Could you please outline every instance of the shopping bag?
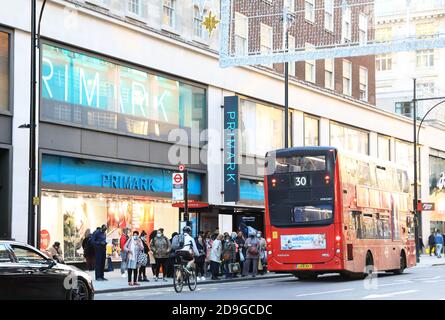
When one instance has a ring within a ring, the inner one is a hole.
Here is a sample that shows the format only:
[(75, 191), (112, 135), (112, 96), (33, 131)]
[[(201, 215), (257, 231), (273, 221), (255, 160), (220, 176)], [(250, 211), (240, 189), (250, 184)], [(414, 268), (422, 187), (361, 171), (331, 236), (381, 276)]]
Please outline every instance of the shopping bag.
[(112, 266), (112, 261), (111, 257), (107, 257), (106, 261), (105, 262), (105, 266), (104, 271), (106, 272), (110, 272), (114, 271), (113, 264)]
[(240, 261), (243, 262), (245, 261), (245, 258), (241, 249), (239, 252), (240, 257)]
[(240, 273), (241, 270), (240, 265), (239, 263), (230, 263), (229, 266), (229, 273)]
[(258, 259), (258, 270), (261, 271), (263, 270), (263, 265), (261, 259)]
[(426, 248), (425, 251), (426, 254), (430, 254), (430, 249), (428, 248)]

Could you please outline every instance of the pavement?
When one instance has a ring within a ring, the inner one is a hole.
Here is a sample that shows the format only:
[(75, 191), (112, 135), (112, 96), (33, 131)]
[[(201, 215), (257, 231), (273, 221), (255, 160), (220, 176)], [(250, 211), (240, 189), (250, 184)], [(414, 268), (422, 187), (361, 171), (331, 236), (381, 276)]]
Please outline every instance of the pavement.
[[(115, 269), (113, 272), (106, 272), (105, 277), (109, 281), (98, 281), (94, 280), (94, 271), (88, 271), (93, 280), (93, 285), (95, 289), (95, 294), (110, 293), (114, 292), (131, 291), (165, 288), (173, 288), (173, 278), (167, 278), (165, 282), (161, 279), (155, 280), (151, 271), (151, 268), (147, 268), (147, 275), (149, 282), (139, 282), (141, 286), (129, 286), (126, 273), (123, 278), (119, 269)], [(209, 279), (209, 277), (204, 280), (198, 281), (198, 285), (205, 284), (216, 283), (239, 282), (264, 279), (272, 279), (293, 276), (289, 274), (283, 274), (267, 273), (263, 275), (258, 275), (255, 277), (250, 276), (244, 277), (239, 276), (232, 279), (226, 279), (222, 275), (218, 281)]]
[[(109, 281), (92, 281), (95, 289), (95, 294), (113, 293), (117, 292), (132, 291), (154, 289), (169, 288), (173, 288), (173, 281), (170, 277), (165, 283), (162, 279), (155, 281), (152, 273), (151, 268), (147, 268), (147, 276), (150, 282), (140, 282), (140, 286), (129, 286), (127, 280), (127, 276), (123, 277), (121, 276), (120, 269), (116, 268), (113, 272), (106, 272), (105, 277)], [(217, 285), (223, 283), (251, 281), (294, 277), (290, 274), (277, 274), (268, 272), (264, 275), (259, 275), (256, 277), (247, 276), (249, 277), (239, 277), (232, 279), (226, 279), (222, 276), (219, 281), (210, 280), (210, 277), (202, 281), (198, 281), (198, 285), (207, 284)], [(425, 255), (421, 255), (420, 262), (414, 267), (419, 269), (440, 266), (445, 266), (445, 255), (443, 255), (441, 259), (434, 256)], [(93, 279), (94, 279), (94, 271), (87, 271)]]
[(270, 275), (256, 277), (254, 281), (207, 282), (198, 284), (196, 291), (191, 292), (186, 286), (180, 294), (176, 294), (171, 284), (153, 291), (149, 286), (137, 291), (104, 292), (95, 295), (96, 300), (212, 300), (216, 301), (227, 300), (356, 300), (445, 300), (445, 258), (439, 259), (435, 257), (421, 256), (421, 262), (415, 267), (407, 269), (401, 276), (383, 272), (364, 280), (346, 280), (335, 274), (328, 274), (320, 276), (316, 279), (303, 281), (292, 276), (281, 275), (278, 279)]

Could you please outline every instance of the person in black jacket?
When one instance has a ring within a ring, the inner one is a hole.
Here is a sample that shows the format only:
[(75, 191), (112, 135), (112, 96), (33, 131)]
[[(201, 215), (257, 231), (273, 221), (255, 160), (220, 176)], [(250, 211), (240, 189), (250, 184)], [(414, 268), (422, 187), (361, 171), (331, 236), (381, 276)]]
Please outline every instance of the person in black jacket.
[[(207, 254), (207, 247), (202, 234), (201, 232), (195, 240), (197, 248), (199, 252), (199, 256), (195, 257), (195, 261), (197, 268), (197, 279), (200, 280), (206, 280), (205, 275), (206, 273), (204, 267), (205, 261)], [(198, 276), (201, 275), (201, 277)]]
[[(142, 231), (140, 238), (141, 238), (144, 249), (143, 251), (146, 255), (147, 253), (147, 263), (149, 263), (148, 252), (149, 252), (149, 248), (146, 241), (147, 241), (146, 236), (147, 238), (147, 233), (144, 231)], [(141, 282), (149, 282), (149, 280), (146, 275), (146, 265), (144, 266), (141, 265), (139, 271), (139, 277), (138, 281)]]
[(92, 236), (90, 230), (91, 229), (87, 229), (85, 233), (85, 236), (82, 242), (83, 254), (86, 260), (87, 269), (90, 271), (94, 270), (95, 264), (95, 254), (94, 245), (92, 240)]
[[(432, 232), (428, 239), (429, 253), (430, 257), (431, 256), (433, 249), (434, 247), (435, 249), (435, 237), (433, 233)], [(435, 251), (435, 255), (437, 254)]]
[(94, 244), (95, 254), (96, 265), (95, 266), (95, 277), (97, 281), (101, 281), (108, 280), (104, 276), (105, 263), (106, 255), (106, 232), (107, 228), (106, 225), (102, 225), (102, 227), (97, 229), (93, 234), (92, 239)]

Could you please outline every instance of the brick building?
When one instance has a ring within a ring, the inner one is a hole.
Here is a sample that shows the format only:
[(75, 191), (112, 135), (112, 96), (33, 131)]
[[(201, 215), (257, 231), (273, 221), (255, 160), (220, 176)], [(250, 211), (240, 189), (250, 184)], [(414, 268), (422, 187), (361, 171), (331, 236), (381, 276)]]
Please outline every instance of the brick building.
[[(355, 43), (372, 40), (374, 36), (373, 26), (374, 22), (374, 11), (369, 1), (353, 0), (347, 2), (353, 5), (342, 13), (341, 0), (280, 0), (276, 1), (256, 0), (242, 0), (236, 2), (233, 9), (234, 23), (235, 28), (232, 49), (238, 54), (246, 54), (253, 55), (270, 51), (276, 52), (284, 50), (283, 9), (286, 2), (289, 7), (290, 24), (288, 50), (303, 48), (310, 49), (311, 46), (327, 46), (350, 42)], [(362, 56), (310, 61), (302, 61), (289, 64), (289, 70), (290, 76), (295, 78), (375, 105), (375, 56)], [(284, 64), (274, 64), (261, 66), (279, 73), (284, 73)]]

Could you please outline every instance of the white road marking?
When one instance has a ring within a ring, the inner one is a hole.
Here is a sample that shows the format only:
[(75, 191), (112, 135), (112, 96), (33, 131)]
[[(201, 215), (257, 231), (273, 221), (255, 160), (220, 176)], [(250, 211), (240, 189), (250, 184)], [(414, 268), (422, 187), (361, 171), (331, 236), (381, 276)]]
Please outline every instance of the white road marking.
[(414, 281), (425, 281), (432, 280), (436, 280), (441, 278), (441, 276), (435, 276), (437, 277), (421, 278), (417, 278), (411, 279)]
[(320, 292), (312, 293), (303, 294), (295, 295), (298, 297), (309, 296), (316, 295), (320, 295), (334, 293), (344, 292), (348, 291), (352, 291), (355, 289), (350, 288), (349, 289), (345, 289), (329, 291)]
[(404, 291), (401, 291), (384, 294), (372, 294), (364, 297), (361, 299), (378, 299), (382, 298), (391, 297), (398, 295), (408, 294), (413, 293), (419, 291), (417, 290), (408, 290)]
[(445, 282), (445, 279), (441, 279), (443, 280), (434, 280), (422, 281), (425, 283), (432, 283)]

